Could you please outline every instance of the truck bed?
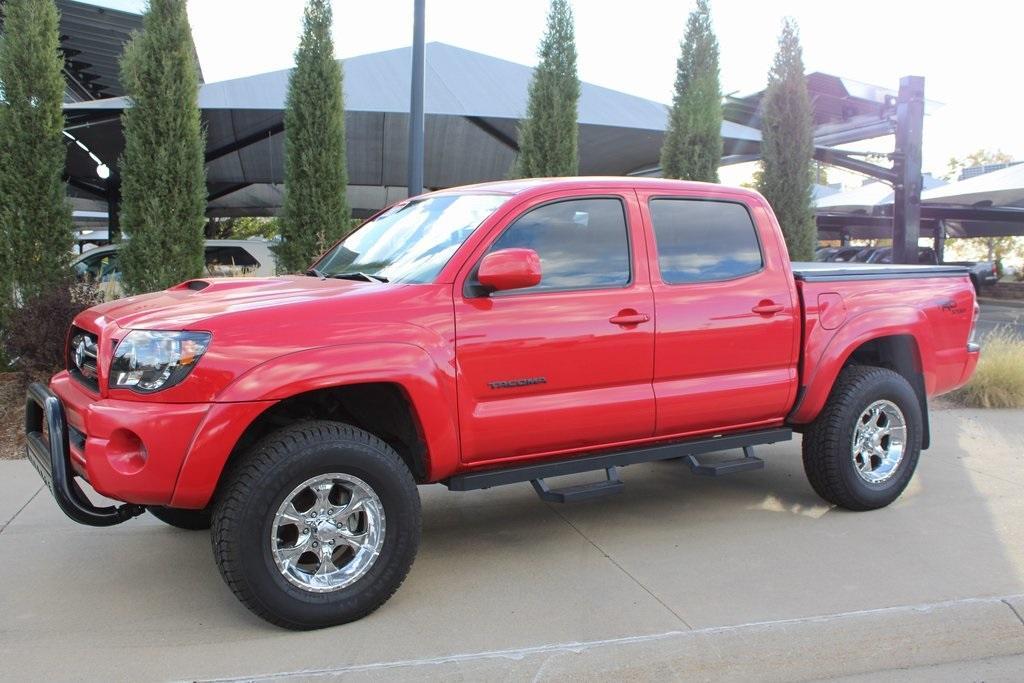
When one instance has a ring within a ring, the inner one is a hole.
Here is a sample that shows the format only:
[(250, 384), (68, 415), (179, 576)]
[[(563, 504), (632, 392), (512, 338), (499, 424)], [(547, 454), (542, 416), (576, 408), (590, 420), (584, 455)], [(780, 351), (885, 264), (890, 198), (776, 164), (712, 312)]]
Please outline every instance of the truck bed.
[(792, 262), (792, 269), (796, 280), (803, 281), (817, 281), (914, 278), (950, 277), (962, 277), (968, 275), (968, 269), (960, 266), (850, 263), (846, 262)]

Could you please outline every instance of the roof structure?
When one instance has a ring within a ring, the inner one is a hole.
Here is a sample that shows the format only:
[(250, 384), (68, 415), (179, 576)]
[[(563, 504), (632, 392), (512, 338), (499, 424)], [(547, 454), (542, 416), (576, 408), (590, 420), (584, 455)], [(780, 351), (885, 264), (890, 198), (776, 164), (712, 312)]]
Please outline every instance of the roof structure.
[[(996, 237), (1024, 235), (1024, 163), (948, 184), (926, 174), (923, 178), (924, 190), (921, 195), (922, 233), (943, 234), (950, 237)], [(815, 201), (819, 234), (826, 238), (837, 238), (844, 235), (856, 239), (884, 238), (892, 235), (893, 190), (887, 183), (872, 182), (851, 190)]]
[[(892, 186), (887, 183), (879, 181), (869, 181), (858, 187), (821, 197), (815, 200), (815, 207), (820, 210), (869, 213), (877, 207), (892, 205), (894, 200), (894, 192)], [(945, 181), (933, 177), (929, 172), (922, 176), (922, 185), (925, 190), (946, 185)]]
[[(816, 147), (829, 147), (891, 134), (895, 129), (896, 90), (820, 72), (815, 72), (805, 76), (812, 105), (812, 118), (814, 125), (814, 143)], [(723, 114), (725, 119), (758, 129), (762, 128), (764, 90), (748, 95), (726, 97)], [(925, 100), (925, 112), (929, 113), (942, 104)], [(748, 159), (735, 159), (742, 162)]]
[[(426, 45), (426, 158), (424, 178), (427, 188), (440, 188), (507, 177), (518, 153), (518, 123), (525, 111), (533, 68), (435, 41)], [(290, 70), (284, 70), (200, 86), (199, 103), (207, 130), (207, 170), (211, 215), (252, 215), (274, 213), (280, 204), (283, 167), (283, 112)], [(343, 59), (347, 141), (351, 205), (365, 214), (405, 196), (411, 47)], [(667, 105), (583, 82), (579, 106), (579, 155), (581, 175), (627, 175), (657, 164), (667, 119)], [(118, 158), (123, 148), (119, 114), (130, 102), (121, 97), (66, 105), (69, 130), (108, 165)], [(759, 147), (760, 131), (728, 120), (722, 126), (726, 154), (750, 153)], [(70, 177), (80, 186), (98, 187), (94, 160), (70, 147), (67, 165)]]
[(922, 192), (922, 202), (933, 204), (947, 204), (965, 206), (1024, 207), (1024, 164), (1015, 164), (980, 175), (974, 175), (958, 182)]

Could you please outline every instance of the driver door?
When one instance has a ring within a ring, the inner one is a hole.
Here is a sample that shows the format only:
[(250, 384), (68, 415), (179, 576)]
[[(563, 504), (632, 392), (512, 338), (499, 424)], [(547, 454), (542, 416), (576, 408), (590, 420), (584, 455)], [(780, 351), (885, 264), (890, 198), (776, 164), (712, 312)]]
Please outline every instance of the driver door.
[[(456, 284), (455, 311), (461, 446), (463, 462), (498, 461), (558, 454), (650, 437), (654, 430), (654, 308), (640, 219), (633, 192), (611, 195), (562, 197), (535, 205), (519, 213), (497, 232), (489, 248), (477, 255), (468, 268), (465, 287)], [(538, 252), (543, 278), (535, 287), (479, 295), (472, 285), (476, 265), (484, 254), (508, 248), (527, 248)]]

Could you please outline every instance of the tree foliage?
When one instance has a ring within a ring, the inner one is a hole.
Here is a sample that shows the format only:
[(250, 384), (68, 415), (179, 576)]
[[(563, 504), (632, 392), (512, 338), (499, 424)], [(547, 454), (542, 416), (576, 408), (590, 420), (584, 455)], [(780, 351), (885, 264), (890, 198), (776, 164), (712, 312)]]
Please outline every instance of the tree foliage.
[(32, 299), (54, 287), (67, 277), (73, 242), (70, 207), (66, 200), (62, 178), (66, 152), (63, 130), (62, 102), (64, 90), (63, 59), (59, 51), (58, 13), (53, 0), (10, 0), (1, 7), (4, 14), (4, 34), (0, 47), (0, 215), (0, 320), (16, 301)]
[(520, 177), (540, 177), (573, 176), (578, 174), (578, 142), (577, 111), (580, 89), (577, 73), (573, 15), (568, 0), (552, 0), (547, 19), (547, 27), (538, 50), (540, 61), (533, 75), (529, 88), (527, 111), (519, 132), (520, 152), (514, 174)]
[(185, 0), (150, 0), (143, 18), (143, 29), (127, 43), (121, 62), (121, 78), (132, 104), (123, 114), (125, 149), (120, 161), (122, 202), (120, 220), (127, 239), (121, 250), (125, 287), (131, 294), (163, 289), (186, 279), (201, 276), (204, 267), (203, 232), (207, 195), (204, 164), (205, 142), (197, 100), (198, 76)]
[(722, 112), (719, 78), (719, 46), (712, 27), (708, 0), (698, 0), (696, 8), (690, 13), (677, 67), (673, 105), (669, 115), (668, 126), (661, 153), (662, 173), (664, 177), (711, 182), (718, 182), (718, 168), (722, 152), (721, 126)]
[(305, 9), (302, 34), (295, 58), (295, 66), (290, 76), (285, 115), (285, 192), (280, 230), (282, 242), (277, 248), (279, 272), (302, 272), (314, 258), (347, 232), (351, 216), (347, 201), (347, 171), (341, 65), (335, 60), (331, 34), (332, 12), (329, 0), (308, 0)]
[(779, 48), (769, 75), (769, 80), (763, 103), (762, 148), (762, 172), (757, 188), (771, 204), (779, 221), (792, 261), (812, 260), (816, 239), (816, 230), (811, 197), (811, 164), (813, 156), (813, 126), (811, 105), (806, 83), (797, 25), (793, 19), (785, 19), (779, 41)]

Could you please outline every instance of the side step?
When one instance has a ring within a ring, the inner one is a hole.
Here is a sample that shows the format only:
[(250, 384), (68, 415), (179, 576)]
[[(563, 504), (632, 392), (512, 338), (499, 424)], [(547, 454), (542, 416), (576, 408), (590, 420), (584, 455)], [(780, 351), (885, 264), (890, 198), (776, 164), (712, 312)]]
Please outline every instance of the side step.
[(576, 485), (558, 489), (551, 489), (543, 478), (531, 480), (531, 484), (541, 499), (548, 502), (562, 503), (573, 502), (622, 493), (624, 489), (624, 484), (618, 476), (617, 467), (613, 466), (606, 468), (606, 479), (602, 481)]
[(712, 463), (702, 463), (696, 455), (688, 455), (686, 461), (694, 475), (717, 476), (764, 468), (764, 461), (754, 455), (752, 446), (743, 446), (744, 457), (736, 459)]
[[(451, 491), (468, 491), (583, 472), (595, 471), (645, 462), (673, 459), (784, 441), (792, 439), (792, 431), (788, 428), (770, 428), (755, 431), (699, 438), (653, 445), (647, 445), (632, 449), (586, 454), (576, 454), (559, 459), (535, 462), (531, 464), (475, 469), (452, 476), (444, 482)], [(744, 457), (744, 467), (752, 467)]]

